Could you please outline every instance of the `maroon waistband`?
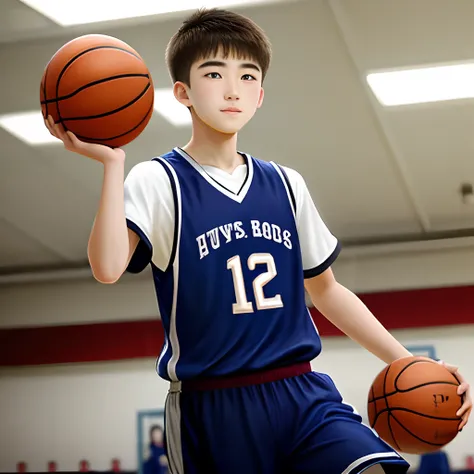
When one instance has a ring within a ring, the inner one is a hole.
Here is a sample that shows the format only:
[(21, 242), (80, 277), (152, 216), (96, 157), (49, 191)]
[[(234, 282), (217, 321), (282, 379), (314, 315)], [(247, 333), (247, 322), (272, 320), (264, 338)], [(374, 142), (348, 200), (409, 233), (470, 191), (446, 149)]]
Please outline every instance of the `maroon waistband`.
[(274, 382), (279, 380), (293, 377), (307, 373), (312, 371), (310, 362), (304, 362), (289, 366), (261, 371), (252, 373), (233, 376), (182, 381), (181, 386), (181, 391), (205, 391), (240, 387)]

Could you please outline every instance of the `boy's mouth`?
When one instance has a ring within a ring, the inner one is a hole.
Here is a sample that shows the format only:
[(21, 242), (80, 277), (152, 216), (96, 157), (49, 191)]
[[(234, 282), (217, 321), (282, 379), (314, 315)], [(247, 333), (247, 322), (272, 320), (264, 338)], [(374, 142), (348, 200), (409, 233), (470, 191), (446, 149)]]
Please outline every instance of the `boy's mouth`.
[(241, 110), (237, 108), (233, 107), (227, 107), (229, 108), (222, 109), (221, 112), (230, 113), (241, 113)]

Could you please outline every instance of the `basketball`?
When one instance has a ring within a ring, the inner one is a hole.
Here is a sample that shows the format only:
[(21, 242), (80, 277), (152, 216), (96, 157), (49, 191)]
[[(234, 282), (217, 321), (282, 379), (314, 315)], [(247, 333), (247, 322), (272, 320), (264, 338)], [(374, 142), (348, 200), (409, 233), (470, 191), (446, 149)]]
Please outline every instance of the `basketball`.
[(456, 437), (461, 419), (455, 415), (462, 404), (462, 398), (456, 393), (460, 383), (457, 378), (439, 363), (424, 357), (407, 357), (396, 361), (386, 367), (375, 379), (370, 389), (368, 400), (368, 415), (370, 425), (382, 439), (399, 452), (411, 454), (423, 454), (439, 450)]
[(67, 43), (56, 52), (45, 68), (40, 87), (40, 99), (43, 117), (51, 115), (56, 123), (61, 123), (65, 129), (74, 133), (79, 140), (120, 148), (138, 137), (148, 124), (153, 112), (154, 90), (150, 72), (140, 55), (127, 44), (113, 37), (95, 34), (79, 37)]

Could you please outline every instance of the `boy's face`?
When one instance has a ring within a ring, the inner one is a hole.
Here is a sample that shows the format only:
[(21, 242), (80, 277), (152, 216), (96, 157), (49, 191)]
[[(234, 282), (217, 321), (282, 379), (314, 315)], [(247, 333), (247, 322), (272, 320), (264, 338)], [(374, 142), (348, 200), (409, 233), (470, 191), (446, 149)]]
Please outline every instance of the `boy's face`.
[(225, 58), (221, 53), (216, 56), (200, 60), (192, 65), (190, 73), (190, 87), (180, 83), (175, 83), (175, 93), (179, 101), (188, 107), (192, 107), (194, 114), (208, 126), (222, 133), (232, 134), (236, 133), (250, 120), (261, 105), (263, 100), (262, 77), (261, 69), (255, 61), (251, 60), (237, 59), (231, 56)]

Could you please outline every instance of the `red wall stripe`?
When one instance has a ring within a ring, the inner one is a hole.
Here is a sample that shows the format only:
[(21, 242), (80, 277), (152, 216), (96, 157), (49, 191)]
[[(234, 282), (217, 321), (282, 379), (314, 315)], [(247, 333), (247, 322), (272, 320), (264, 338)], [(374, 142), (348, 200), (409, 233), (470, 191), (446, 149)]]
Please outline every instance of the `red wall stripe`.
[(100, 323), (77, 325), (0, 329), (0, 366), (36, 365), (120, 360), (137, 358), (154, 357), (160, 352), (164, 337), (162, 322), (158, 320)]
[[(98, 323), (75, 325), (0, 329), (0, 366), (14, 366), (106, 361), (153, 357), (157, 357), (161, 351), (164, 335), (161, 321), (157, 320)], [(468, 324), (474, 324), (474, 286), (376, 293), (360, 295), (362, 300), (388, 329), (414, 328)], [(322, 336), (341, 336), (340, 331), (313, 309), (312, 314)]]

